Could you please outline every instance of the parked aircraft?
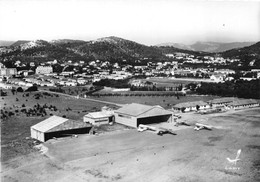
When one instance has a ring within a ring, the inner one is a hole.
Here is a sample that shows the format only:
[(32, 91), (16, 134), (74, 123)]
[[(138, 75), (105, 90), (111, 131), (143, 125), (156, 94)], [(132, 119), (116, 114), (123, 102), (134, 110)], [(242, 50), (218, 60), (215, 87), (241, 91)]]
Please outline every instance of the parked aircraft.
[(147, 131), (145, 130), (150, 130), (154, 132), (158, 135), (162, 136), (163, 134), (167, 134), (167, 133), (171, 134), (176, 135), (171, 129), (161, 128), (161, 127), (157, 129), (156, 127), (145, 125), (141, 124), (139, 125), (137, 130), (140, 132)]
[(156, 131), (156, 128), (151, 126), (141, 124), (139, 125), (137, 130), (140, 132), (146, 131), (147, 130)]
[(161, 135), (166, 134), (170, 134), (175, 135), (177, 134), (172, 131), (174, 130), (163, 128), (160, 127), (157, 131), (157, 135), (163, 136)]
[(175, 124), (176, 127), (180, 126), (178, 125), (183, 125), (190, 126), (187, 122), (183, 121), (177, 121)]
[(203, 129), (212, 130), (213, 128), (213, 126), (209, 125), (202, 124), (200, 123), (196, 123), (195, 126), (194, 130), (198, 131)]

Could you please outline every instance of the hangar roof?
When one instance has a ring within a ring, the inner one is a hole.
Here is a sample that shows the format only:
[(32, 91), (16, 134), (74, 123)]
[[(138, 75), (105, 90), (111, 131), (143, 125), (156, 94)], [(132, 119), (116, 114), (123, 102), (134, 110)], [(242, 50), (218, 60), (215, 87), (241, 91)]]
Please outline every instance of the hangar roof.
[(160, 106), (159, 105), (155, 106), (152, 106), (135, 103), (131, 103), (133, 104), (129, 104), (125, 105), (121, 108), (117, 110), (115, 110), (116, 113), (120, 113), (132, 116), (137, 116), (142, 117), (147, 116), (145, 117), (160, 115), (168, 115), (173, 113), (171, 112), (166, 110)]
[(258, 104), (257, 100), (251, 99), (240, 99), (238, 100), (239, 99), (235, 100), (231, 103), (228, 105), (237, 106), (245, 105), (254, 104)]
[(105, 118), (109, 117), (113, 115), (112, 112), (106, 112), (102, 111), (104, 112), (100, 111), (102, 112), (92, 112), (85, 115), (84, 117), (95, 118), (93, 119), (101, 118)]
[(41, 132), (50, 132), (66, 130), (80, 128), (87, 127), (91, 126), (83, 122), (78, 121), (74, 121), (69, 119), (57, 116), (56, 117), (55, 115), (48, 118), (37, 124), (30, 127)]
[(237, 100), (237, 98), (231, 97), (222, 97), (224, 98), (219, 98), (208, 101), (206, 102), (214, 104), (223, 103), (225, 103), (234, 102), (232, 101)]

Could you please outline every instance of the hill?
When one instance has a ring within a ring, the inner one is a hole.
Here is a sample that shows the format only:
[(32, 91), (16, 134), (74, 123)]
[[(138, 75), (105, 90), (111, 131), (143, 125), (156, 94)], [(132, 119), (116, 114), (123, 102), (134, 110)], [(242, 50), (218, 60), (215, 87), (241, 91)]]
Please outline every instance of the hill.
[(229, 50), (221, 53), (219, 54), (225, 58), (241, 59), (240, 64), (241, 69), (258, 68), (260, 68), (260, 42), (258, 42), (250, 46), (246, 47)]
[[(68, 60), (77, 61), (79, 60), (90, 61), (98, 59), (102, 60), (106, 60), (111, 62), (116, 61), (121, 61), (125, 60), (130, 62), (138, 60), (152, 60), (159, 61), (167, 59), (165, 55), (165, 49), (156, 47), (143, 45), (136, 42), (124, 39), (117, 37), (112, 36), (110, 37), (106, 37), (95, 40), (89, 41), (75, 40), (65, 39), (49, 41), (49, 42), (43, 40), (29, 41), (18, 41), (9, 48), (4, 49), (6, 50), (1, 50), (0, 55), (1, 60), (5, 59), (5, 58), (14, 60), (29, 61), (35, 60), (40, 61), (47, 61), (56, 59), (61, 61)], [(177, 49), (171, 48), (171, 52), (188, 52), (185, 50)]]
[(7, 46), (13, 45), (12, 44), (16, 41), (10, 41), (0, 40), (0, 47)]
[(163, 54), (173, 54), (178, 52), (179, 53), (184, 53), (194, 55), (200, 56), (205, 55), (210, 55), (211, 53), (204, 52), (200, 51), (195, 51), (188, 49), (184, 49), (178, 48), (171, 46), (161, 46), (157, 48), (161, 50)]
[(27, 40), (19, 40), (17, 41), (10, 45), (10, 46), (14, 47), (19, 46), (26, 43), (31, 42)]
[(196, 43), (189, 45), (182, 44), (176, 43), (165, 43), (156, 45), (159, 47), (166, 46), (172, 46), (180, 49), (193, 50), (191, 51), (207, 52), (212, 53), (217, 52), (221, 52), (237, 48), (240, 48), (252, 45), (256, 42), (234, 42), (228, 43), (210, 42), (196, 42)]

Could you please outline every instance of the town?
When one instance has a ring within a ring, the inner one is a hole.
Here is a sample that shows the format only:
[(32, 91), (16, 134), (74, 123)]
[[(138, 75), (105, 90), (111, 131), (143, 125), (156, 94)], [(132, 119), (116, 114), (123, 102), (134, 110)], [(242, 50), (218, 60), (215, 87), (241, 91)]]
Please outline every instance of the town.
[[(137, 66), (129, 64), (121, 64), (117, 62), (111, 65), (108, 61), (103, 61), (97, 60), (86, 63), (83, 61), (73, 62), (69, 60), (63, 63), (59, 63), (59, 61), (55, 60), (45, 63), (41, 63), (36, 67), (37, 63), (31, 62), (26, 65), (20, 61), (14, 62), (15, 68), (6, 68), (1, 62), (1, 80), (7, 83), (14, 84), (20, 86), (25, 86), (29, 87), (34, 85), (51, 87), (56, 86), (81, 86), (88, 85), (94, 82), (97, 82), (103, 79), (123, 80), (129, 78), (145, 78), (147, 79), (156, 77), (159, 78), (164, 78), (178, 80), (179, 78), (194, 79), (198, 82), (219, 82), (230, 81), (234, 79), (234, 76), (238, 77), (243, 80), (255, 80), (260, 78), (260, 69), (252, 69), (248, 71), (236, 71), (229, 69), (218, 69), (214, 68), (214, 64), (226, 65), (233, 62), (240, 62), (236, 59), (223, 59), (221, 56), (216, 58), (207, 56), (200, 60), (192, 55), (181, 54), (169, 54), (165, 55), (175, 60), (174, 61), (156, 62), (149, 62), (145, 65)], [(193, 68), (189, 66), (185, 66), (186, 62), (193, 63), (208, 63), (208, 68), (201, 67)], [(135, 80), (133, 82), (134, 86), (142, 84)], [(60, 70), (55, 70), (58, 66)]]

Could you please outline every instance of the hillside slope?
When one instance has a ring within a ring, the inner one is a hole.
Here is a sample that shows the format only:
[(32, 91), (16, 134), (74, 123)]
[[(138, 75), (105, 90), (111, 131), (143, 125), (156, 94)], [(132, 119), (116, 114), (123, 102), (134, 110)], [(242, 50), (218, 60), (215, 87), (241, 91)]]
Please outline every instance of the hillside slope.
[(190, 45), (175, 43), (168, 43), (158, 44), (157, 47), (170, 46), (172, 46), (176, 48), (189, 50), (201, 52), (208, 52), (210, 53), (221, 52), (233, 49), (245, 47), (249, 46), (254, 44), (256, 42), (234, 42), (228, 43), (210, 42), (197, 42), (195, 43)]
[[(43, 40), (29, 41), (24, 42), (18, 41), (8, 48), (1, 50), (0, 55), (0, 60), (8, 60), (35, 61), (47, 61), (55, 59), (62, 61), (67, 60), (77, 61), (80, 60), (89, 61), (98, 59), (103, 60), (112, 61), (121, 61), (125, 60), (129, 61), (142, 60), (160, 60), (167, 59), (165, 55), (165, 51), (161, 48), (150, 46), (148, 46), (124, 39), (112, 36), (91, 41), (73, 40), (66, 39), (49, 41), (49, 42)], [(185, 50), (177, 49), (173, 50), (173, 48), (170, 49), (175, 52), (186, 52)]]
[(260, 42), (258, 42), (250, 46), (242, 48), (234, 49), (223, 52), (220, 54), (225, 58), (229, 58), (240, 59), (241, 68), (245, 69), (252, 68), (260, 68)]

